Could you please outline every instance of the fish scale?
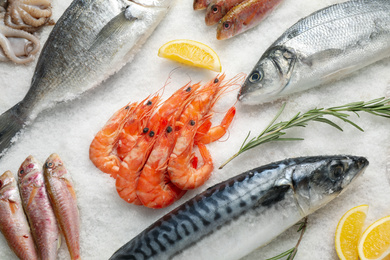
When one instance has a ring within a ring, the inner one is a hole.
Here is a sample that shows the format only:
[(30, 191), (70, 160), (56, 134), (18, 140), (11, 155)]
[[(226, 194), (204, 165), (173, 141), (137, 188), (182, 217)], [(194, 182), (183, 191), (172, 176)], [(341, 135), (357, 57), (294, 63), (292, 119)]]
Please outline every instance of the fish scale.
[[(118, 250), (110, 259), (237, 259), (244, 256), (259, 246), (267, 243), (286, 229), (331, 200), (357, 176), (362, 172), (368, 163), (366, 159), (360, 157), (342, 156), (332, 157), (311, 157), (290, 159), (274, 163), (248, 171), (212, 187), (188, 201), (164, 216)], [(343, 175), (336, 181), (328, 180), (335, 166), (343, 167)], [(306, 193), (310, 186), (310, 196)], [(320, 186), (317, 180), (321, 180)]]

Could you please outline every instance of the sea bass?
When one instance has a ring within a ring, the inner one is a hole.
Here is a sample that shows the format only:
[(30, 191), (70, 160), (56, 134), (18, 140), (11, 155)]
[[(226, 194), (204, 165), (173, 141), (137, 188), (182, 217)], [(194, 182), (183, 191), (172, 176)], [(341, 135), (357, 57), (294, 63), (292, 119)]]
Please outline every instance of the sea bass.
[(329, 202), (336, 197), (359, 175), (364, 171), (369, 162), (365, 158), (352, 156), (324, 156), (322, 157), (306, 157), (284, 160), (253, 169), (214, 186), (181, 205), (157, 221), (114, 253), (110, 260), (129, 259), (171, 259), (176, 257), (182, 259), (239, 259), (260, 246), (264, 245), (304, 217), (312, 213)]
[(23, 206), (26, 213), (37, 248), (40, 259), (56, 259), (60, 241), (59, 231), (53, 209), (50, 203), (48, 195), (45, 187), (42, 166), (33, 156), (28, 156), (19, 168), (18, 177), (18, 183)]
[(238, 96), (239, 100), (246, 104), (257, 104), (269, 102), (292, 93), (305, 90), (338, 79), (379, 60), (390, 55), (390, 0), (353, 0), (333, 5), (318, 11), (299, 21), (291, 27), (267, 49), (245, 81)]
[(283, 0), (246, 0), (230, 9), (223, 17), (218, 23), (217, 32), (217, 39), (222, 40), (230, 38), (246, 31), (252, 28), (257, 25), (267, 17)]
[(72, 260), (81, 259), (80, 254), (80, 223), (79, 212), (77, 207), (76, 194), (68, 172), (59, 156), (56, 154), (51, 154), (44, 164), (44, 175), (46, 187), (52, 205), (59, 225), (63, 235), (64, 235), (67, 246)]
[(24, 213), (16, 181), (13, 175), (10, 171), (6, 171), (3, 175), (0, 176), (0, 230), (6, 239), (9, 246), (13, 252), (17, 255), (19, 259), (26, 260), (38, 260), (38, 255), (34, 243), (34, 242), (27, 219)]
[(166, 14), (173, 0), (155, 0), (151, 1), (141, 0), (128, 1), (124, 0), (74, 0), (55, 25), (45, 44), (39, 57), (29, 90), (23, 100), (0, 116), (0, 153), (9, 146), (13, 137), (26, 125), (32, 122), (41, 111), (52, 106), (56, 103), (73, 99), (82, 93), (99, 84), (109, 76), (119, 70), (135, 53), (153, 31)]

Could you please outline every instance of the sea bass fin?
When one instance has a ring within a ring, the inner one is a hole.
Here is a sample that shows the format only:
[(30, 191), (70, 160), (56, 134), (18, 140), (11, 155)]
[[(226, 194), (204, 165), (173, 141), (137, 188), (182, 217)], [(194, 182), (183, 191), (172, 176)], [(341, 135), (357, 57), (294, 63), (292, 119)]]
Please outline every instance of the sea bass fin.
[(125, 27), (129, 26), (129, 24), (138, 19), (138, 18), (132, 15), (130, 11), (130, 6), (127, 7), (127, 8), (112, 19), (104, 26), (96, 36), (96, 37), (91, 46), (89, 49), (89, 51), (93, 50), (97, 48), (103, 44), (105, 40), (116, 35), (121, 33)]
[(13, 139), (17, 134), (24, 126), (25, 122), (23, 118), (20, 114), (19, 103), (18, 104), (8, 110), (2, 114), (0, 116), (0, 158), (4, 155), (5, 149), (6, 149), (13, 143)]

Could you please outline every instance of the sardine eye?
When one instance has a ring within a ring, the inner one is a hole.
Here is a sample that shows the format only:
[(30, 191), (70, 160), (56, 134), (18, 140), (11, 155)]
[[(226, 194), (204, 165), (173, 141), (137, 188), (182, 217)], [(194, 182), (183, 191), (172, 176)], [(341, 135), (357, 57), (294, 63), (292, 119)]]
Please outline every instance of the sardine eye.
[(215, 5), (211, 7), (212, 11), (214, 14), (218, 12), (219, 12), (219, 10), (218, 6)]
[(226, 29), (226, 30), (231, 28), (231, 22), (226, 22), (224, 23), (223, 24), (223, 28)]
[(146, 127), (143, 129), (143, 133), (147, 133), (149, 130), (150, 129)]
[(263, 76), (262, 73), (258, 72), (260, 71), (256, 71), (254, 72), (250, 75), (249, 80), (252, 83), (257, 82), (261, 80), (262, 80)]
[(173, 129), (172, 128), (171, 126), (168, 126), (166, 130), (168, 132), (166, 133), (171, 133)]

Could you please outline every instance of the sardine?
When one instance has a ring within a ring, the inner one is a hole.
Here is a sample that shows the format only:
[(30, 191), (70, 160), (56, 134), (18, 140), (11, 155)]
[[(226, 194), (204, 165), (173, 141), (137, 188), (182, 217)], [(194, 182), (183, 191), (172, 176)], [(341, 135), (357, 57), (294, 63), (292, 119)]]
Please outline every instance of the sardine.
[(217, 29), (217, 39), (222, 40), (230, 38), (246, 31), (252, 28), (257, 25), (267, 17), (283, 0), (246, 0), (241, 3), (235, 6), (228, 11), (226, 15), (219, 21)]
[(245, 81), (238, 96), (239, 100), (246, 104), (258, 104), (275, 100), (295, 92), (301, 91), (333, 81), (386, 57), (390, 56), (390, 0), (352, 0), (347, 2), (336, 4), (320, 10), (299, 21), (291, 27), (267, 49)]
[(219, 22), (219, 20), (227, 14), (230, 9), (244, 1), (245, 0), (213, 0), (208, 6), (206, 11), (205, 20), (206, 25), (210, 26), (215, 24)]
[(117, 71), (128, 61), (133, 57), (135, 53), (146, 40), (166, 14), (173, 0), (155, 0), (151, 1), (139, 0), (130, 1), (120, 0), (74, 0), (55, 25), (46, 42), (39, 57), (29, 90), (23, 100), (0, 116), (0, 153), (11, 144), (11, 139), (26, 125), (31, 123), (41, 111), (50, 107), (57, 103), (70, 100), (97, 85)]
[(364, 171), (369, 162), (365, 158), (352, 156), (325, 156), (321, 157), (305, 157), (285, 160), (273, 163), (248, 171), (212, 187), (181, 205), (157, 221), (123, 246), (112, 255), (111, 260), (126, 259), (170, 259), (176, 257), (182, 259), (239, 259), (260, 246), (264, 245), (288, 228), (326, 204), (336, 197), (359, 175)]
[(64, 235), (67, 246), (72, 260), (81, 259), (80, 254), (80, 223), (79, 212), (77, 207), (76, 194), (68, 172), (59, 156), (56, 154), (51, 154), (44, 164), (44, 175), (46, 187), (51, 202), (59, 225), (63, 235)]
[(6, 239), (9, 246), (19, 259), (26, 260), (37, 260), (38, 256), (28, 222), (24, 213), (16, 181), (13, 175), (9, 170), (0, 176), (0, 230)]
[(38, 252), (40, 259), (56, 259), (60, 241), (59, 231), (53, 209), (50, 203), (48, 195), (45, 187), (42, 166), (33, 156), (28, 156), (19, 168), (18, 177), (18, 184), (23, 206), (26, 213)]

